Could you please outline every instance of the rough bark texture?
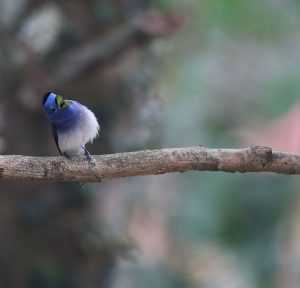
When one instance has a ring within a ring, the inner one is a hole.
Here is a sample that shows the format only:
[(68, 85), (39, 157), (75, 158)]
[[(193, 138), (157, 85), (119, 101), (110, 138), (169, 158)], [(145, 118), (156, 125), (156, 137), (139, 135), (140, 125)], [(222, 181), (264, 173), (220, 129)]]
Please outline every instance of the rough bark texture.
[(6, 155), (0, 156), (0, 179), (61, 181), (100, 182), (101, 180), (108, 179), (141, 175), (163, 174), (173, 172), (184, 172), (192, 170), (207, 171), (242, 172), (271, 172), (283, 174), (300, 174), (300, 155), (283, 152), (274, 151), (270, 148), (266, 147), (253, 147), (242, 149), (210, 149), (199, 146), (193, 147), (151, 150), (103, 155), (93, 155), (91, 163), (81, 157), (75, 157), (71, 160), (60, 157), (34, 157), (28, 156)]

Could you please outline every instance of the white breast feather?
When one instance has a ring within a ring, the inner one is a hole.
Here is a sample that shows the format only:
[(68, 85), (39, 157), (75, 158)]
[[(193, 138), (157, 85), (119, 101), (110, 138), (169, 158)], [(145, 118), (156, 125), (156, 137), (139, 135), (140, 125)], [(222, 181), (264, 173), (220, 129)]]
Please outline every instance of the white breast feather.
[(58, 144), (62, 153), (66, 152), (69, 155), (76, 155), (84, 153), (84, 149), (80, 148), (89, 142), (92, 142), (94, 138), (96, 138), (99, 132), (100, 127), (95, 116), (93, 112), (86, 107), (76, 102), (75, 105), (79, 105), (80, 111), (79, 118), (74, 128), (66, 132), (58, 134)]

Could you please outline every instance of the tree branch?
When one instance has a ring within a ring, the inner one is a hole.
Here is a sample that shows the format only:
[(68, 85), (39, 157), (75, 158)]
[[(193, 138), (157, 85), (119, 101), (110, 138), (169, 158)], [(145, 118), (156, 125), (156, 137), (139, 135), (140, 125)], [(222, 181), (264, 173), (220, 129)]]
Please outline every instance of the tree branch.
[[(140, 36), (144, 36), (144, 40), (168, 35), (175, 31), (185, 23), (182, 15), (174, 12), (169, 14), (160, 13), (160, 12), (149, 11), (129, 21), (117, 28), (116, 28), (108, 34), (95, 39), (92, 41), (80, 47), (75, 48), (67, 53), (53, 65), (53, 67), (50, 81), (52, 86), (56, 86), (63, 83), (71, 80), (82, 73), (88, 68), (94, 65), (98, 61), (104, 61), (118, 52), (124, 50), (129, 43)], [(49, 78), (49, 71), (46, 72)]]
[(174, 172), (184, 172), (192, 170), (203, 171), (210, 171), (239, 172), (243, 173), (248, 172), (270, 172), (284, 174), (300, 174), (300, 154), (296, 154), (274, 151), (270, 148), (266, 147), (253, 147), (242, 149), (210, 149), (200, 146), (193, 147), (151, 150), (103, 155), (93, 155), (91, 163), (82, 157), (74, 157), (70, 160), (62, 157), (38, 157), (11, 155), (4, 155), (0, 156), (0, 179), (33, 180), (60, 181), (100, 182), (101, 180), (141, 175), (153, 175)]

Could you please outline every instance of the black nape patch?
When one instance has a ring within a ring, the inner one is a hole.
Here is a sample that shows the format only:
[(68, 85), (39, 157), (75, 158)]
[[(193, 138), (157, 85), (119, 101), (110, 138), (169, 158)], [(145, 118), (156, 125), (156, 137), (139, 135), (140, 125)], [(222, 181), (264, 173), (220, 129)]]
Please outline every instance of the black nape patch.
[(42, 103), (43, 107), (48, 98), (51, 93), (54, 93), (52, 92), (48, 92), (44, 95)]

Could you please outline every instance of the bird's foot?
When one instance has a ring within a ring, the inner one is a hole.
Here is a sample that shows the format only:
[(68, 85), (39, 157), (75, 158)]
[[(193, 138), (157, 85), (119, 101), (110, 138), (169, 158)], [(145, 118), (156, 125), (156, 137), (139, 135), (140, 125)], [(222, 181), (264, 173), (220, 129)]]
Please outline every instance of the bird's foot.
[(63, 154), (62, 152), (62, 156), (63, 156), (68, 159), (71, 159), (71, 156), (64, 152)]
[(90, 161), (92, 161), (91, 155), (90, 154), (86, 148), (84, 147), (82, 147), (84, 151), (84, 155), (90, 163)]

